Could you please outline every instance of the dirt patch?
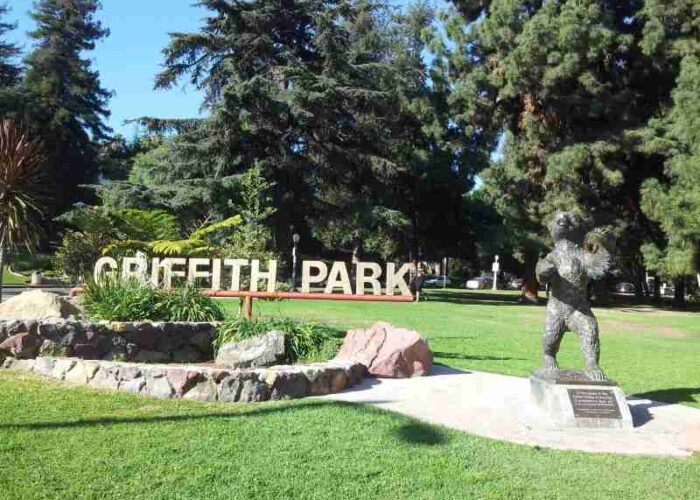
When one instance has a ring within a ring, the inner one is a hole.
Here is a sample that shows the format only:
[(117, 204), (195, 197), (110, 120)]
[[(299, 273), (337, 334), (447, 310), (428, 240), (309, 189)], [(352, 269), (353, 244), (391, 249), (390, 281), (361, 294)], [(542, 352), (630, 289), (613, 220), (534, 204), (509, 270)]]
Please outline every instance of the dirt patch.
[(653, 333), (662, 337), (680, 339), (690, 338), (692, 334), (688, 332), (675, 328), (660, 326), (650, 325), (642, 322), (608, 319), (600, 321), (601, 325), (601, 331), (606, 332), (638, 332), (643, 331)]

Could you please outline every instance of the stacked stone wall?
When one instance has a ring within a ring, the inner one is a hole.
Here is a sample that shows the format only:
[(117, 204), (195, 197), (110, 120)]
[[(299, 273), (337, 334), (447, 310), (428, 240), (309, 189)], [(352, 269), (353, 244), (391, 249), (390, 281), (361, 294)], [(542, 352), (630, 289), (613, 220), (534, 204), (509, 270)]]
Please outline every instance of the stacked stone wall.
[[(166, 322), (91, 322), (71, 320), (13, 321), (0, 321), (0, 344), (7, 340), (6, 351), (18, 358), (33, 358), (39, 355), (50, 356), (73, 357), (92, 360), (115, 360), (141, 362), (193, 362), (213, 360), (213, 342), (216, 336), (216, 323)], [(13, 337), (16, 341), (9, 341)]]
[(280, 365), (267, 368), (240, 370), (229, 370), (204, 365), (134, 363), (41, 356), (35, 359), (6, 358), (3, 368), (19, 371), (32, 372), (43, 376), (96, 388), (117, 390), (161, 398), (179, 398), (203, 401), (248, 402), (298, 398), (308, 396), (317, 396), (338, 392), (361, 381), (365, 373), (365, 366), (356, 363), (337, 361), (304, 365)]

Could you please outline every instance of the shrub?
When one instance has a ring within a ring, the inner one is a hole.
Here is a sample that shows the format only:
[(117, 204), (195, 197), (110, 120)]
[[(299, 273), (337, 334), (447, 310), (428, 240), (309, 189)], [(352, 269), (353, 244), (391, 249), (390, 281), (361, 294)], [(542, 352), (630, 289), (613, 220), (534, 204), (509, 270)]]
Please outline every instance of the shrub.
[(159, 290), (147, 285), (143, 285), (135, 280), (123, 280), (106, 278), (99, 281), (89, 281), (83, 296), (84, 308), (90, 317), (98, 320), (121, 321), (190, 321), (194, 322), (217, 321), (223, 319), (223, 313), (214, 300), (202, 294), (200, 290), (190, 284), (175, 288), (169, 291)]
[(250, 319), (242, 317), (238, 317), (223, 322), (219, 327), (218, 334), (214, 347), (217, 351), (224, 343), (238, 341), (261, 335), (274, 330), (282, 332), (285, 338), (285, 350), (287, 357), (287, 362), (308, 361), (318, 361), (330, 359), (335, 355), (340, 342), (341, 331), (328, 325), (313, 323), (307, 323), (286, 318), (260, 318)]
[(60, 246), (56, 252), (54, 259), (54, 266), (57, 273), (68, 277), (74, 281), (84, 280), (91, 276), (93, 267), (96, 260), (102, 256), (101, 248), (110, 241), (102, 235), (94, 233), (84, 233), (68, 230), (64, 235)]
[(158, 292), (153, 288), (142, 285), (135, 280), (122, 280), (106, 278), (98, 281), (89, 281), (82, 297), (84, 309), (90, 317), (99, 320), (124, 321), (161, 320)]
[(193, 322), (216, 321), (224, 320), (223, 312), (219, 306), (212, 298), (202, 294), (200, 290), (193, 284), (187, 283), (185, 285), (175, 288), (168, 293), (163, 293), (160, 304), (161, 308), (161, 313), (166, 317), (168, 321), (189, 321)]

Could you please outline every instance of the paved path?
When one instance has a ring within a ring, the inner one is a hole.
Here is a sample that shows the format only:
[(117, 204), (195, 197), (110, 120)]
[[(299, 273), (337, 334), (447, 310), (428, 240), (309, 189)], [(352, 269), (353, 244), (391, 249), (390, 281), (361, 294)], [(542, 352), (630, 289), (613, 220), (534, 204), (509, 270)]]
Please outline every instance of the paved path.
[(700, 445), (700, 410), (680, 405), (662, 403), (641, 399), (627, 399), (636, 425), (634, 429), (572, 429), (562, 430), (549, 423), (529, 401), (529, 379), (478, 372), (467, 372), (436, 365), (431, 376), (411, 379), (367, 379), (360, 385), (341, 393), (323, 397), (329, 399), (368, 404), (407, 415), (428, 422), (491, 438), (557, 449), (662, 456), (690, 456), (692, 448)]

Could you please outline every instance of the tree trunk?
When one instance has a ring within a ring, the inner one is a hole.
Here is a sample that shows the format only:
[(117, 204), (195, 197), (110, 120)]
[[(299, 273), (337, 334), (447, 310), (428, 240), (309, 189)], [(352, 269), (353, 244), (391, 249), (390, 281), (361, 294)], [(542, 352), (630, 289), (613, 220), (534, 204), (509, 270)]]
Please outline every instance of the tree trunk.
[(519, 302), (522, 303), (537, 303), (538, 299), (538, 292), (539, 284), (537, 280), (535, 271), (538, 259), (538, 253), (531, 251), (525, 253), (523, 283), (521, 296)]
[(640, 302), (644, 300), (648, 295), (648, 291), (645, 278), (646, 276), (646, 271), (642, 265), (636, 265), (634, 275), (634, 288), (635, 298)]
[(661, 302), (661, 285), (660, 278), (658, 274), (655, 274), (654, 277), (653, 295), (653, 300), (656, 304)]
[(0, 304), (2, 301), (3, 281), (4, 267), (5, 263), (4, 261), (5, 253), (3, 248), (4, 247), (0, 245)]
[(610, 301), (609, 284), (609, 278), (607, 275), (599, 280), (593, 282), (592, 289), (592, 295), (591, 299), (597, 305), (609, 305)]
[(673, 307), (681, 308), (685, 308), (685, 277), (681, 277), (674, 280), (674, 290)]

